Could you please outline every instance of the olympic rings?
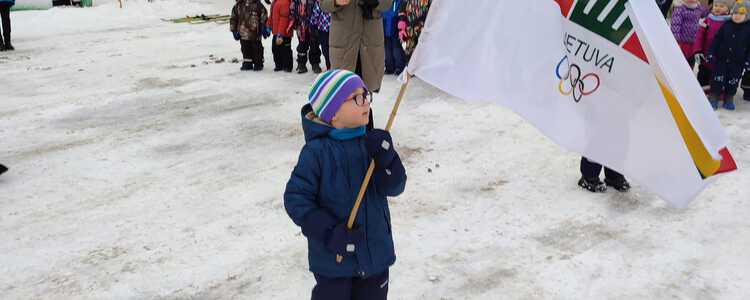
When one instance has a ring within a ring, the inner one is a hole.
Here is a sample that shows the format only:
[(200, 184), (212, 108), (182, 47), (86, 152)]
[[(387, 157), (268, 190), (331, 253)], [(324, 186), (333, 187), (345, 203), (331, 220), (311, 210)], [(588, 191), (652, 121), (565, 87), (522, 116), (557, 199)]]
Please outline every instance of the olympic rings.
[[(584, 96), (588, 96), (596, 92), (600, 87), (601, 82), (599, 76), (593, 72), (582, 76), (582, 72), (580, 66), (576, 64), (571, 64), (567, 55), (566, 54), (557, 65), (556, 70), (556, 75), (560, 81), (558, 87), (558, 91), (565, 96), (572, 96), (574, 101), (578, 104)], [(586, 89), (586, 82), (595, 84), (593, 88), (589, 90)], [(564, 75), (561, 72), (561, 68), (566, 61), (567, 69)]]

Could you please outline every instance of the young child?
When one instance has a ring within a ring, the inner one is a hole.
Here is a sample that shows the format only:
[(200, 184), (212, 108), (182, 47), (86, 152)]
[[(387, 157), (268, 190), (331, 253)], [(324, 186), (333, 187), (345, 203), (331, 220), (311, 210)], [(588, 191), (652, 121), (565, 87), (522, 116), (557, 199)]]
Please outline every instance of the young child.
[(695, 62), (700, 64), (699, 68), (698, 79), (699, 83), (703, 86), (705, 92), (710, 94), (710, 81), (712, 77), (713, 64), (706, 61), (706, 55), (713, 41), (716, 34), (724, 23), (730, 19), (729, 13), (734, 4), (735, 0), (716, 0), (712, 5), (712, 9), (710, 14), (705, 19), (701, 20), (700, 25), (693, 48), (695, 55)]
[(290, 0), (274, 0), (271, 4), (271, 14), (266, 24), (271, 27), (273, 36), (272, 49), (275, 65), (274, 72), (283, 71), (288, 72), (292, 72), (293, 68), (293, 61), (291, 43), (292, 32), (290, 27), (291, 23), (290, 14)]
[(396, 19), (400, 6), (401, 0), (393, 0), (391, 9), (382, 13), (385, 39), (385, 74), (393, 74), (400, 75), (405, 66), (404, 58), (405, 54), (403, 48), (399, 39)]
[(403, 0), (399, 9), (399, 19), (398, 26), (400, 39), (405, 45), (404, 49), (407, 57), (406, 61), (409, 61), (413, 52), (417, 45), (419, 37), (424, 26), (431, 3), (431, 0)]
[(300, 75), (308, 72), (307, 66), (308, 58), (314, 73), (318, 74), (322, 71), (320, 67), (320, 48), (316, 46), (320, 44), (317, 41), (316, 30), (312, 24), (313, 10), (319, 0), (292, 0), (291, 14), (292, 28), (296, 31), (298, 40), (297, 53), (297, 62), (298, 64), (297, 71)]
[[(329, 35), (331, 24), (331, 15), (320, 8), (320, 0), (315, 0), (312, 13), (311, 22), (316, 39), (311, 44), (310, 56), (311, 64), (316, 57), (319, 64), (320, 60), (319, 57), (321, 52), (325, 60), (326, 70), (330, 70), (331, 66), (329, 52)], [(321, 73), (322, 71), (318, 65), (316, 69), (316, 64), (312, 64), (313, 73)]]
[[(376, 129), (368, 132), (366, 128), (369, 118), (371, 95), (361, 78), (352, 72), (334, 69), (321, 74), (316, 80), (308, 97), (309, 103), (302, 108), (302, 125), (306, 141), (286, 188), (284, 199), (285, 208), (292, 221), (300, 227), (308, 242), (309, 267), (317, 282), (312, 291), (312, 300), (386, 300), (388, 291), (389, 267), (395, 263), (395, 256), (387, 197), (394, 197), (403, 193), (406, 182), (406, 173), (388, 132)], [(353, 206), (371, 159), (375, 159), (375, 171), (359, 210), (354, 229), (348, 230), (346, 226), (347, 219)], [(337, 263), (337, 255), (342, 255), (344, 259)]]
[(246, 71), (250, 70), (259, 71), (263, 70), (263, 47), (261, 41), (261, 35), (266, 39), (269, 35), (265, 27), (268, 13), (265, 7), (257, 0), (237, 0), (235, 5), (232, 10), (230, 21), (230, 29), (233, 34), (235, 40), (240, 41), (241, 49), (243, 57), (242, 71)]
[(699, 20), (705, 16), (707, 12), (706, 7), (701, 4), (698, 0), (683, 0), (683, 4), (674, 8), (671, 23), (671, 29), (682, 51), (685, 58), (692, 68), (694, 56), (693, 45), (695, 41), (699, 27)]
[(718, 110), (719, 102), (723, 98), (724, 102), (723, 107), (728, 110), (735, 110), (735, 105), (733, 99), (736, 93), (740, 79), (744, 71), (750, 69), (750, 23), (748, 23), (748, 13), (750, 9), (750, 2), (747, 0), (738, 0), (733, 6), (731, 20), (725, 23), (717, 33), (708, 54), (708, 60), (715, 64), (714, 72), (711, 84), (711, 91), (709, 99), (713, 108)]

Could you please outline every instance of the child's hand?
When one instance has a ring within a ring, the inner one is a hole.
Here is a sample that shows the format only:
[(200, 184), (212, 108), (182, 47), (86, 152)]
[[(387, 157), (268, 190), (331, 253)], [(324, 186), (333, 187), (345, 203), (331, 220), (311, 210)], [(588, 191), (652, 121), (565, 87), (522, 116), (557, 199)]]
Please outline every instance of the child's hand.
[(698, 63), (706, 62), (706, 57), (701, 53), (696, 53), (694, 57), (695, 61)]
[(705, 28), (709, 27), (708, 26), (706, 22), (705, 23), (706, 19), (705, 18), (701, 18), (699, 21), (699, 26)]
[(406, 29), (407, 24), (406, 23), (405, 21), (399, 21), (398, 24), (399, 34), (399, 38), (401, 41), (405, 41), (407, 36)]
[(338, 6), (348, 6), (351, 2), (351, 0), (335, 0), (335, 5)]
[(266, 39), (270, 37), (272, 33), (272, 31), (270, 27), (266, 26), (264, 26), (262, 33), (263, 38)]
[(387, 168), (393, 160), (396, 155), (393, 145), (392, 138), (389, 132), (379, 129), (375, 129), (367, 133), (366, 138), (366, 146), (369, 156), (376, 160), (376, 166), (383, 168)]
[(232, 32), (233, 36), (236, 41), (239, 41), (241, 37), (240, 33), (238, 32)]
[(356, 228), (357, 229), (348, 230), (346, 224), (339, 224), (333, 229), (329, 238), (325, 246), (331, 251), (339, 255), (346, 255), (350, 256), (356, 254), (361, 245), (365, 240), (364, 232), (360, 229)]

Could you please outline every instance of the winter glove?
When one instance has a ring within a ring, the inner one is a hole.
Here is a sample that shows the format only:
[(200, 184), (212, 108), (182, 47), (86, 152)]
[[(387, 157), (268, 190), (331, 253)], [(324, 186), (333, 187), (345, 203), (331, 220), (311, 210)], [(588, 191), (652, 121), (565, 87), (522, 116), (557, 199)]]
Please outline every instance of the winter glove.
[(362, 10), (363, 18), (368, 20), (373, 19), (374, 19), (374, 12), (379, 4), (379, 0), (359, 0), (359, 6), (360, 6)]
[(714, 55), (710, 53), (706, 56), (706, 61), (709, 62), (709, 63), (714, 61)]
[(356, 229), (348, 230), (346, 224), (339, 224), (332, 230), (327, 242), (326, 243), (326, 247), (335, 254), (351, 256), (355, 254), (361, 247), (365, 239), (365, 233), (360, 229)]
[(398, 155), (395, 156), (391, 163), (385, 168), (376, 170), (373, 175), (373, 183), (379, 192), (389, 197), (395, 197), (399, 195), (404, 191), (407, 177), (405, 169)]
[(391, 165), (392, 162), (397, 155), (393, 145), (392, 138), (389, 132), (379, 129), (374, 129), (366, 134), (366, 146), (368, 153), (371, 158), (375, 159), (377, 169), (384, 169)]
[(282, 36), (278, 35), (277, 34), (274, 38), (275, 44), (278, 46), (282, 45), (284, 42), (284, 38)]
[(309, 239), (313, 239), (323, 243), (327, 242), (330, 235), (330, 233), (339, 221), (333, 216), (325, 210), (321, 208), (314, 209), (305, 215), (301, 225), (302, 233)]
[(401, 41), (405, 41), (407, 36), (406, 29), (407, 25), (405, 21), (399, 21), (397, 27), (398, 25), (399, 33), (399, 38)]
[(239, 41), (241, 37), (240, 33), (238, 32), (232, 32), (233, 36), (236, 41)]
[(271, 27), (265, 26), (262, 32), (262, 35), (264, 39), (266, 39), (270, 37), (272, 33)]
[(706, 62), (706, 57), (701, 53), (696, 53), (694, 57), (696, 63), (699, 63)]

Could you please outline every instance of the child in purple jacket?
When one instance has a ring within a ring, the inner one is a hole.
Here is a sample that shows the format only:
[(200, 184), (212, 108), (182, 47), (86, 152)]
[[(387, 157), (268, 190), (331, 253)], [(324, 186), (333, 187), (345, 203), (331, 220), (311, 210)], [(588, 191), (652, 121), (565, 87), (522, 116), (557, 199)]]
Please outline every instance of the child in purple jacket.
[(694, 57), (693, 45), (695, 41), (699, 27), (699, 20), (707, 14), (707, 8), (701, 4), (698, 0), (683, 0), (683, 4), (674, 8), (672, 16), (671, 29), (688, 63), (692, 66)]
[(695, 62), (700, 64), (698, 75), (698, 81), (708, 95), (710, 88), (710, 81), (712, 76), (714, 65), (706, 60), (706, 56), (717, 33), (723, 24), (730, 19), (730, 11), (734, 4), (735, 0), (716, 0), (712, 5), (711, 13), (703, 20), (701, 20), (700, 25), (693, 48), (695, 55)]

